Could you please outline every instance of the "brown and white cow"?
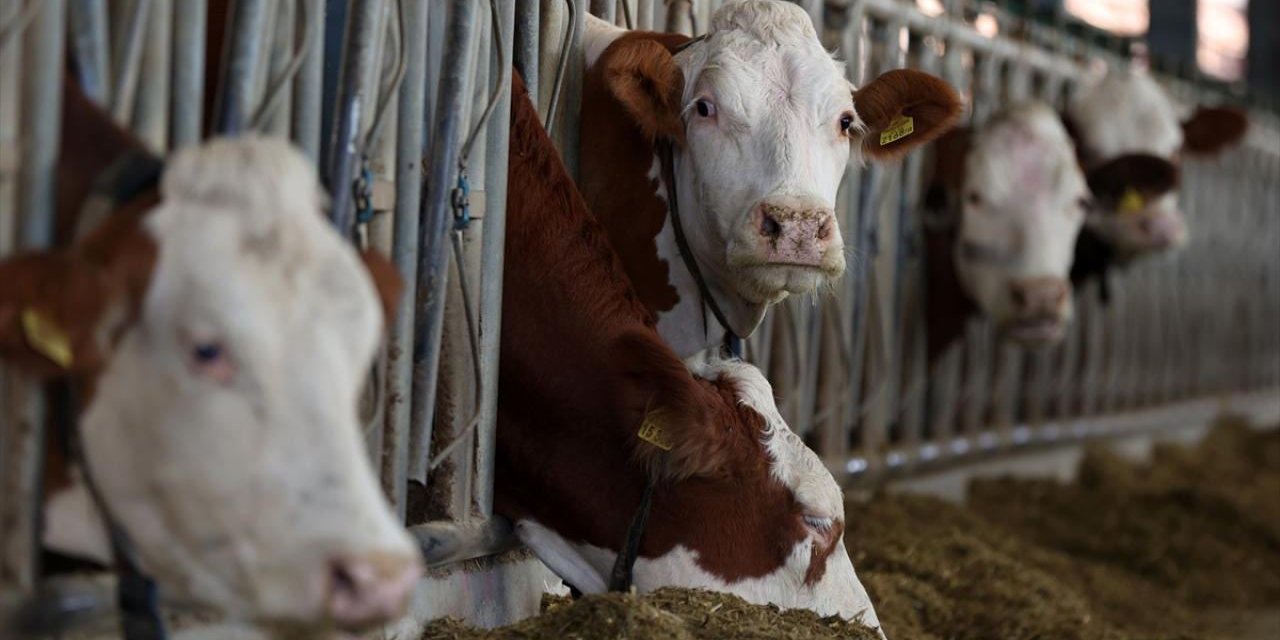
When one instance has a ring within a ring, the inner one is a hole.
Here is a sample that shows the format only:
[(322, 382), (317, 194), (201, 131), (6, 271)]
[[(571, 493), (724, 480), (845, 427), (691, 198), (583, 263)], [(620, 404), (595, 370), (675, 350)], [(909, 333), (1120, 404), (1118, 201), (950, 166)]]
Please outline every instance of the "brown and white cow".
[(1198, 108), (1187, 120), (1181, 120), (1176, 106), (1146, 70), (1114, 70), (1084, 89), (1069, 106), (1064, 117), (1076, 140), (1078, 153), (1096, 204), (1087, 218), (1072, 272), (1074, 282), (1102, 276), (1114, 265), (1123, 265), (1136, 258), (1178, 248), (1187, 242), (1189, 232), (1177, 199), (1182, 156), (1212, 156), (1241, 142), (1248, 130), (1247, 114), (1234, 108)]
[(957, 92), (939, 79), (913, 70), (893, 70), (861, 88), (851, 86), (841, 65), (821, 45), (807, 13), (797, 5), (777, 0), (744, 0), (727, 3), (716, 12), (706, 37), (694, 42), (679, 34), (624, 31), (590, 18), (584, 43), (587, 69), (582, 98), (580, 184), (589, 207), (603, 223), (643, 303), (658, 315), (659, 331), (683, 358), (722, 344), (726, 328), (718, 325), (680, 253), (668, 201), (672, 185), (665, 182), (657, 151), (670, 144), (679, 217), (695, 261), (704, 276), (711, 296), (738, 337), (750, 336), (768, 307), (789, 295), (815, 292), (842, 275), (845, 267), (844, 245), (834, 212), (836, 194), (850, 158), (880, 160), (895, 157), (945, 132), (961, 113)]
[(1042, 344), (1060, 340), (1073, 309), (1069, 276), (1077, 237), (1091, 205), (1088, 187), (1076, 160), (1073, 143), (1056, 112), (1047, 104), (1031, 101), (1004, 108), (977, 130), (955, 129), (934, 144), (932, 173), (928, 181), (926, 238), (928, 338), (929, 352), (934, 357), (961, 334), (966, 318), (976, 312), (990, 318), (1004, 336), (1022, 344)]
[(568, 583), (587, 593), (603, 592), (649, 476), (657, 482), (650, 516), (634, 571), (634, 584), (641, 592), (672, 584), (731, 592), (754, 602), (806, 608), (877, 624), (874, 611), (843, 544), (844, 514), (842, 492), (830, 473), (778, 415), (769, 385), (757, 369), (739, 361), (703, 360), (694, 366), (695, 377), (655, 331), (655, 318), (632, 287), (602, 225), (592, 216), (563, 166), (521, 82), (516, 79), (512, 114), (494, 509), (514, 521), (520, 539)]
[[(328, 226), (318, 179), (303, 156), (281, 141), (218, 140), (178, 153), (168, 162), (160, 184), (106, 216), (98, 226), (68, 248), (13, 255), (0, 261), (0, 359), (32, 376), (72, 381), (79, 390), (78, 420), (85, 458), (110, 514), (132, 541), (142, 569), (157, 581), (166, 598), (214, 606), (235, 618), (267, 624), (357, 630), (399, 615), (420, 573), (419, 552), (389, 510), (367, 459), (357, 419), (357, 397), (379, 341), (387, 303), (398, 294), (394, 268), (376, 256), (361, 257)], [(93, 177), (138, 144), (68, 82), (63, 117), (63, 147), (57, 175), (64, 214), (83, 204)]]

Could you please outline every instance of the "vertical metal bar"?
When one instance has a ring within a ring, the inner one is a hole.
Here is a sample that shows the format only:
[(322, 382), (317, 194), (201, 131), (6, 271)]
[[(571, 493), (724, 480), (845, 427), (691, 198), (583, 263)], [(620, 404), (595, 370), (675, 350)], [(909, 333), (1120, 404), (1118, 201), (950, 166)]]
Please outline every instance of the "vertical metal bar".
[(133, 0), (127, 5), (127, 12), (122, 20), (123, 29), (114, 35), (115, 41), (113, 48), (113, 71), (114, 85), (111, 93), (112, 105), (112, 115), (118, 123), (126, 124), (131, 121), (140, 69), (140, 63), (145, 42), (144, 34), (153, 0)]
[(415, 318), (413, 365), (414, 371), (410, 440), (409, 478), (425, 484), (428, 472), (432, 428), (447, 285), (449, 247), (447, 237), (452, 219), (450, 199), (457, 175), (458, 156), (464, 134), (466, 73), (470, 67), (471, 41), (477, 8), (473, 0), (452, 0), (446, 41), (429, 156), (432, 160), (429, 172), (419, 237), (418, 288), (415, 304), (419, 312)]
[(612, 24), (616, 22), (615, 17), (617, 0), (590, 0), (590, 9), (591, 13), (605, 21)]
[[(417, 275), (419, 228), (419, 208), (421, 201), (423, 154), (423, 128), (425, 108), (426, 52), (428, 8), (424, 2), (404, 2), (402, 16), (407, 47), (405, 77), (400, 90), (397, 137), (396, 190), (392, 257), (404, 281), (406, 292), (417, 291)], [(402, 520), (406, 512), (406, 476), (409, 466), (409, 444), (411, 397), (413, 377), (412, 358), (415, 309), (414, 299), (411, 295), (399, 305), (390, 329), (388, 342), (386, 430), (382, 476), (383, 485)]]
[[(22, 159), (18, 210), (21, 226), (20, 245), (26, 248), (48, 247), (52, 242), (54, 229), (55, 175), (59, 144), (66, 6), (64, 0), (44, 0), (25, 36), (22, 114), (22, 130), (26, 133), (28, 145)], [(12, 419), (6, 415), (2, 425), (4, 449), (0, 453), (4, 475), (0, 483), (7, 495), (0, 521), (0, 582), (25, 591), (32, 589), (38, 576), (39, 529), (41, 525), (41, 481), (44, 458), (44, 405), (38, 383), (15, 375), (6, 380), (8, 395), (0, 406), (12, 407)]]
[(325, 0), (299, 0), (305, 22), (304, 29), (313, 34), (310, 46), (306, 53), (294, 85), (293, 118), (292, 124), (293, 140), (313, 162), (318, 164), (320, 160), (321, 117), (322, 109), (325, 8)]
[(354, 201), (351, 187), (359, 157), (363, 150), (363, 130), (361, 126), (366, 110), (376, 108), (377, 95), (370, 95), (367, 75), (376, 72), (373, 65), (377, 52), (378, 31), (382, 24), (382, 0), (354, 0), (348, 12), (341, 68), (325, 174), (326, 184), (331, 198), (330, 219), (343, 237), (351, 237), (354, 232)]
[(173, 8), (172, 0), (151, 0), (151, 9), (148, 15), (142, 61), (142, 69), (136, 106), (133, 116), (133, 128), (153, 150), (162, 152), (168, 149), (169, 134), (170, 52)]
[(238, 135), (249, 126), (254, 108), (253, 99), (259, 61), (262, 57), (263, 39), (262, 34), (271, 0), (235, 0), (227, 33), (213, 115), (213, 130), (220, 135)]
[(508, 143), (512, 94), (509, 81), (515, 21), (514, 4), (507, 2), (499, 4), (499, 22), (503, 51), (494, 62), (505, 61), (504, 68), (494, 69), (500, 83), (505, 81), (504, 92), (489, 121), (486, 160), (486, 208), (481, 253), (480, 312), (479, 317), (482, 387), (477, 442), (476, 482), (474, 496), (475, 507), (482, 517), (491, 517), (493, 508), (493, 482), (496, 447), (496, 420), (500, 334), (501, 330), (508, 165)]
[(111, 81), (107, 32), (108, 21), (106, 0), (73, 0), (68, 7), (68, 18), (70, 22), (73, 54), (77, 72), (78, 83), (86, 95), (100, 105), (109, 105)]
[(174, 34), (172, 52), (173, 67), (172, 88), (172, 117), (171, 144), (175, 149), (193, 145), (200, 140), (203, 128), (207, 11), (207, 0), (183, 0), (179, 10), (174, 12)]
[[(258, 93), (263, 101), (272, 89), (271, 84), (279, 81), (295, 55), (296, 41), (295, 29), (297, 21), (297, 8), (301, 0), (278, 0), (275, 9), (276, 14), (273, 32), (269, 34), (269, 61), (267, 73), (262, 74), (261, 83), (265, 89)], [(291, 129), (292, 101), (292, 91), (282, 90), (278, 104), (262, 130), (269, 134), (279, 136), (288, 136)], [(259, 105), (258, 110), (264, 108)]]
[(534, 105), (539, 105), (539, 71), (540, 63), (539, 30), (540, 4), (539, 0), (516, 0), (514, 44), (513, 48), (515, 67), (524, 81)]

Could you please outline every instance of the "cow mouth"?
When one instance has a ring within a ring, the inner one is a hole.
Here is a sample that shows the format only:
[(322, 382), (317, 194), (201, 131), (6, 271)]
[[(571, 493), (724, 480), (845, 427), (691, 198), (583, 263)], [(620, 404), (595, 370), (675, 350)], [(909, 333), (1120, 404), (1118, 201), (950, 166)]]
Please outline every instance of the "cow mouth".
[(1038, 317), (1016, 319), (1005, 324), (1004, 332), (1008, 338), (1025, 345), (1042, 345), (1057, 342), (1062, 338), (1065, 331), (1065, 321), (1055, 316), (1036, 316)]

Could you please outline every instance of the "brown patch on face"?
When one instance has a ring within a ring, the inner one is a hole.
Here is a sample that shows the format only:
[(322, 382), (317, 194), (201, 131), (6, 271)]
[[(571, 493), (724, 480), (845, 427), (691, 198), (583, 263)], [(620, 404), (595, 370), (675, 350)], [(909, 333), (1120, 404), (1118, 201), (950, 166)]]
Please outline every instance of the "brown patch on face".
[(1130, 188), (1148, 199), (1162, 195), (1177, 188), (1180, 178), (1179, 168), (1171, 162), (1157, 156), (1145, 154), (1128, 154), (1109, 161), (1089, 171), (1086, 177), (1090, 190), (1105, 208), (1111, 209)]
[[(633, 32), (622, 36), (607, 48), (595, 65), (586, 72), (583, 88), (581, 122), (581, 191), (589, 209), (602, 224), (640, 300), (653, 313), (671, 310), (679, 301), (679, 294), (670, 281), (669, 264), (659, 257), (655, 239), (664, 225), (668, 214), (668, 205), (655, 193), (658, 183), (648, 177), (654, 162), (654, 129), (648, 130), (636, 120), (631, 109), (619, 100), (606, 77), (606, 69), (613, 68), (616, 85), (618, 70), (627, 66), (611, 60), (616, 56), (630, 52), (635, 58), (635, 41), (643, 41), (670, 49), (686, 41), (687, 36)], [(655, 56), (652, 48), (646, 45), (639, 50)], [(679, 91), (674, 96), (678, 106)]]
[(823, 577), (827, 568), (828, 560), (842, 540), (844, 529), (844, 521), (835, 521), (831, 528), (822, 533), (821, 537), (815, 540), (811, 553), (810, 564), (805, 577), (804, 584), (812, 586), (818, 583)]
[[(653, 330), (651, 315), (634, 294), (606, 235), (575, 189), (517, 77), (513, 95), (500, 377), (495, 492), (495, 511), (514, 520), (532, 518), (569, 539), (616, 550), (623, 543), (649, 471), (660, 478), (640, 552), (646, 559), (662, 556), (681, 546), (698, 553), (701, 568), (729, 582), (776, 572), (805, 534), (793, 495), (770, 476), (768, 457), (760, 441), (763, 418), (741, 405), (731, 384), (696, 380)], [(636, 437), (647, 411), (662, 409), (673, 448), (669, 455)]]
[[(900, 156), (918, 146), (933, 140), (947, 131), (957, 122), (963, 110), (961, 98), (954, 88), (940, 78), (914, 70), (899, 69), (887, 72), (852, 94), (856, 112), (868, 128), (862, 147), (869, 157), (879, 160), (885, 160)], [(911, 117), (914, 121), (912, 134), (881, 145), (881, 134), (900, 117)]]
[(1249, 122), (1247, 113), (1241, 109), (1226, 107), (1200, 107), (1183, 125), (1184, 139), (1183, 150), (1187, 153), (1195, 155), (1214, 155), (1238, 144), (1243, 140), (1248, 130)]

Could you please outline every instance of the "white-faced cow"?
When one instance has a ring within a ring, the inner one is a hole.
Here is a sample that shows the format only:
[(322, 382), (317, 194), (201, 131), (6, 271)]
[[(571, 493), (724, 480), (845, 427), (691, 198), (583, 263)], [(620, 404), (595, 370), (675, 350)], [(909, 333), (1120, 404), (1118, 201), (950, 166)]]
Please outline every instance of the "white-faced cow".
[[(728, 3), (716, 12), (706, 36), (694, 41), (677, 34), (622, 31), (595, 19), (589, 22), (585, 42), (587, 61), (581, 112), (581, 186), (589, 207), (603, 223), (643, 303), (658, 315), (660, 333), (684, 358), (721, 344), (728, 329), (741, 338), (752, 333), (768, 307), (789, 295), (815, 292), (844, 273), (844, 245), (834, 212), (836, 193), (850, 158), (879, 160), (894, 157), (943, 133), (960, 114), (959, 95), (940, 79), (916, 71), (894, 70), (859, 89), (848, 83), (842, 66), (821, 45), (807, 13), (797, 5), (775, 0), (746, 0)], [(706, 285), (701, 291), (695, 269)]]
[(778, 416), (769, 385), (757, 369), (741, 362), (706, 359), (694, 365), (696, 378), (655, 332), (655, 319), (632, 288), (603, 228), (587, 209), (541, 125), (535, 108), (517, 77), (512, 112), (495, 493), (495, 510), (515, 522), (519, 537), (553, 570), (584, 593), (604, 592), (649, 478), (653, 482), (652, 507), (634, 568), (634, 585), (643, 592), (671, 584), (732, 592), (754, 602), (806, 608), (877, 624), (874, 611), (843, 544), (844, 514), (842, 492), (827, 469)]
[(1185, 155), (1214, 155), (1242, 141), (1249, 123), (1243, 111), (1230, 108), (1198, 108), (1190, 118), (1182, 121), (1175, 105), (1147, 72), (1140, 70), (1114, 70), (1083, 90), (1070, 105), (1064, 119), (1076, 140), (1080, 163), (1085, 171), (1095, 204), (1081, 235), (1072, 276), (1074, 283), (1100, 276), (1105, 293), (1106, 272), (1114, 265), (1123, 265), (1138, 257), (1180, 247), (1188, 241), (1188, 229), (1178, 202), (1181, 158)]
[[(78, 389), (78, 419), (85, 462), (111, 516), (132, 542), (142, 570), (156, 580), (166, 598), (210, 605), (238, 619), (262, 623), (359, 629), (399, 616), (420, 572), (419, 553), (386, 504), (366, 456), (357, 418), (357, 397), (375, 354), (385, 314), (378, 300), (397, 295), (394, 267), (373, 255), (362, 258), (328, 226), (317, 176), (302, 156), (282, 142), (250, 139), (216, 141), (179, 153), (169, 161), (159, 186), (135, 195), (69, 248), (9, 256), (0, 262), (0, 359), (40, 378), (70, 380)], [(64, 112), (64, 144), (57, 174), (64, 206), (83, 205), (91, 180), (137, 144), (68, 82)]]
[(965, 319), (975, 311), (989, 317), (1005, 337), (1024, 344), (1042, 344), (1059, 340), (1072, 314), (1071, 284), (1068, 278), (1078, 234), (1090, 207), (1089, 189), (1076, 160), (1073, 144), (1057, 113), (1047, 103), (1027, 102), (1000, 111), (978, 130), (956, 129), (937, 141), (927, 196), (928, 335), (929, 353), (935, 356), (962, 333)]

